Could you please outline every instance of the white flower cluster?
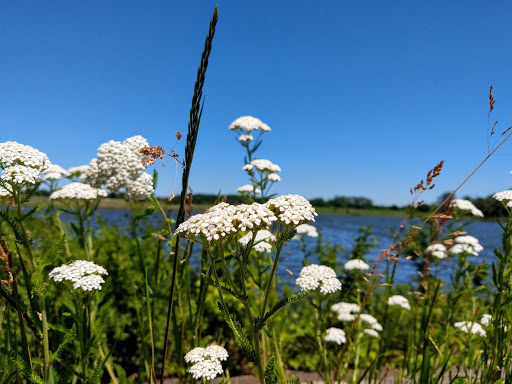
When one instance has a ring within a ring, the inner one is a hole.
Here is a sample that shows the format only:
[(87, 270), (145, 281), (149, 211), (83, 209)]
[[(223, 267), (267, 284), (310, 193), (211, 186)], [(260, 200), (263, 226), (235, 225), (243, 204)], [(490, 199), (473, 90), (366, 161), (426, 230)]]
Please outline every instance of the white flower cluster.
[(82, 165), (80, 166), (72, 167), (68, 169), (69, 176), (72, 177), (76, 177), (80, 179), (84, 179), (86, 175), (89, 170), (90, 166), (88, 165)]
[(378, 337), (379, 333), (377, 332), (382, 332), (383, 328), (381, 324), (379, 323), (378, 322), (376, 318), (371, 315), (367, 314), (359, 314), (359, 319), (369, 325), (369, 328), (365, 328), (363, 331), (364, 333), (374, 337)]
[(317, 229), (313, 225), (307, 224), (300, 224), (296, 229), (296, 235), (291, 239), (294, 240), (301, 240), (305, 238), (306, 237), (314, 237), (312, 238), (318, 237), (318, 233)]
[(277, 174), (275, 173), (271, 173), (267, 175), (267, 179), (272, 182), (279, 182), (281, 181), (281, 177)]
[(486, 332), (479, 323), (475, 322), (465, 321), (460, 321), (462, 322), (458, 322), (454, 323), (454, 327), (459, 329), (464, 332), (467, 333), (475, 334), (484, 337), (486, 337)]
[(17, 143), (9, 140), (9, 142), (0, 143), (0, 167), (3, 171), (1, 178), (4, 183), (12, 186), (16, 185), (19, 187), (37, 183), (40, 177), (40, 173), (45, 171), (50, 164), (47, 155), (30, 146)]
[(49, 277), (58, 282), (65, 280), (73, 282), (73, 288), (76, 289), (80, 288), (85, 291), (90, 291), (94, 289), (99, 290), (103, 289), (101, 285), (104, 281), (100, 275), (108, 275), (108, 272), (103, 267), (88, 261), (82, 260), (78, 260), (69, 264), (65, 264), (59, 267), (55, 268), (49, 273)]
[(314, 218), (317, 214), (314, 208), (309, 201), (300, 195), (289, 194), (274, 198), (265, 203), (265, 206), (275, 213), (279, 221), (283, 223), (297, 225), (304, 224), (310, 221), (315, 221)]
[(504, 190), (506, 191), (499, 192), (493, 195), (493, 198), (497, 200), (498, 201), (505, 203), (508, 207), (512, 207), (512, 190)]
[(241, 131), (245, 133), (248, 133), (252, 131), (257, 130), (264, 132), (267, 132), (271, 130), (269, 126), (261, 121), (260, 119), (250, 116), (243, 116), (238, 118), (230, 124), (229, 129), (236, 131)]
[(360, 259), (354, 259), (347, 261), (344, 266), (345, 270), (350, 271), (354, 270), (363, 271), (370, 269), (370, 266), (362, 260)]
[(255, 138), (250, 134), (242, 134), (238, 139), (240, 142), (245, 144), (253, 140)]
[(111, 140), (107, 143), (101, 145), (98, 150), (97, 158), (92, 160), (89, 165), (90, 169), (86, 172), (85, 179), (87, 183), (98, 188), (104, 186), (112, 192), (116, 192), (120, 189), (128, 186), (138, 178), (143, 173), (145, 168), (141, 161), (146, 158), (138, 151), (143, 147), (148, 146), (148, 142), (141, 136), (135, 136), (125, 140), (123, 143)]
[(387, 302), (388, 305), (397, 305), (404, 309), (409, 310), (411, 309), (408, 299), (400, 295), (392, 295), (394, 296), (390, 296)]
[(221, 362), (227, 360), (228, 356), (228, 352), (224, 348), (217, 345), (212, 345), (205, 348), (198, 347), (192, 350), (185, 355), (184, 360), (188, 363), (193, 363), (192, 367), (189, 370), (195, 380), (202, 379), (212, 380), (223, 372)]
[(296, 283), (303, 291), (311, 291), (320, 288), (320, 292), (323, 294), (333, 293), (341, 289), (342, 284), (337, 278), (334, 270), (329, 267), (312, 264), (303, 268), (300, 273), (299, 278), (297, 278)]
[[(249, 184), (247, 184), (242, 186), (237, 189), (237, 192), (242, 193), (251, 193), (255, 190), (254, 189), (253, 185)], [(255, 193), (257, 194), (261, 193), (261, 190), (258, 188), (257, 187)]]
[(259, 171), (265, 173), (270, 173), (281, 172), (281, 168), (276, 164), (273, 164), (270, 160), (262, 159), (254, 159), (249, 163), (243, 166), (241, 170), (247, 171), (251, 171), (255, 168)]
[(472, 202), (468, 200), (458, 199), (454, 199), (452, 202), (452, 207), (465, 211), (468, 211), (475, 216), (484, 217), (484, 215), (482, 211), (475, 206)]
[(492, 321), (492, 316), (489, 314), (483, 314), (480, 323), (485, 326), (489, 326)]
[[(264, 252), (268, 253), (272, 251), (272, 246), (271, 242), (275, 242), (276, 240), (275, 236), (271, 232), (267, 230), (259, 230), (256, 234), (253, 245), (253, 250), (260, 253), (264, 253)], [(238, 240), (241, 245), (247, 246), (253, 237), (253, 232), (249, 232)]]
[(50, 199), (55, 200), (66, 199), (89, 200), (93, 200), (97, 199), (101, 197), (106, 197), (107, 193), (101, 189), (95, 188), (87, 184), (82, 183), (78, 182), (74, 182), (65, 186), (54, 192), (50, 195)]
[(71, 174), (69, 172), (60, 166), (55, 164), (50, 164), (48, 168), (43, 172), (43, 179), (46, 180), (58, 180), (62, 178), (63, 177), (67, 177)]
[(335, 304), (331, 306), (331, 310), (337, 313), (337, 317), (339, 321), (352, 321), (356, 318), (354, 314), (360, 312), (360, 307), (354, 303), (341, 302)]
[(456, 254), (467, 253), (473, 256), (478, 256), (479, 252), (481, 252), (484, 248), (479, 242), (477, 238), (472, 236), (466, 235), (464, 236), (459, 236), (454, 238), (455, 244), (450, 248), (451, 253)]
[(428, 246), (425, 250), (426, 253), (440, 259), (445, 259), (447, 256), (447, 249), (445, 245), (438, 243), (434, 244), (432, 244)]
[(129, 201), (142, 201), (146, 199), (154, 192), (153, 183), (153, 177), (149, 174), (147, 172), (143, 172), (140, 176), (129, 184), (126, 188), (125, 199)]
[(344, 330), (337, 328), (332, 327), (327, 329), (327, 333), (324, 339), (327, 342), (334, 342), (338, 344), (339, 345), (346, 343), (347, 339), (346, 338), (346, 334)]
[(256, 230), (267, 228), (277, 219), (273, 212), (264, 205), (256, 203), (250, 204), (242, 204), (237, 206), (233, 206), (226, 203), (220, 203), (213, 207), (205, 213), (193, 216), (188, 220), (181, 224), (176, 230), (177, 235), (194, 240), (199, 238), (208, 242), (226, 238), (232, 233), (239, 231)]
[(6, 189), (1, 186), (0, 187), (0, 201), (4, 200), (8, 200), (11, 195), (11, 193)]

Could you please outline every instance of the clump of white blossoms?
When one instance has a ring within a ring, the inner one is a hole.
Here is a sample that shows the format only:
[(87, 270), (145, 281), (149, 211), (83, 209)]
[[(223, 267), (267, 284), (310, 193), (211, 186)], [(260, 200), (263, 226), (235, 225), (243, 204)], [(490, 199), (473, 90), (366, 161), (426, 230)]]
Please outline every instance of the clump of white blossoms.
[(250, 116), (243, 116), (238, 118), (230, 124), (229, 128), (230, 130), (242, 132), (242, 134), (246, 134), (252, 131), (259, 130), (257, 131), (266, 132), (271, 131), (271, 128), (267, 124), (263, 123), (260, 119)]
[(370, 267), (370, 266), (362, 260), (360, 259), (353, 259), (346, 262), (344, 266), (345, 270), (352, 271), (352, 270), (365, 271), (371, 268)]
[(313, 291), (320, 287), (320, 293), (325, 294), (333, 293), (341, 289), (342, 284), (338, 279), (334, 270), (329, 267), (312, 264), (303, 268), (300, 273), (299, 278), (297, 278), (296, 283), (303, 291)]
[(426, 253), (431, 255), (437, 258), (442, 259), (446, 258), (448, 254), (447, 253), (447, 249), (445, 245), (438, 243), (434, 244), (432, 244), (428, 246), (425, 250)]
[(294, 240), (301, 240), (305, 238), (306, 237), (312, 237), (314, 238), (318, 237), (318, 233), (317, 229), (313, 225), (307, 224), (300, 224), (296, 229), (296, 235), (291, 239)]
[(355, 318), (355, 313), (360, 313), (360, 307), (354, 303), (341, 302), (332, 305), (331, 310), (337, 313), (338, 321), (353, 321)]
[(369, 328), (366, 329), (365, 328), (363, 332), (368, 335), (374, 337), (378, 337), (379, 335), (379, 334), (376, 330)]
[(376, 318), (369, 314), (360, 314), (359, 317), (360, 320), (366, 323), (370, 326), (369, 328), (365, 328), (363, 332), (371, 336), (377, 337), (379, 336), (378, 332), (382, 332), (383, 328)]
[(264, 205), (256, 203), (250, 204), (242, 204), (237, 206), (233, 206), (226, 203), (221, 203), (209, 209), (206, 213), (193, 216), (175, 229), (178, 236), (187, 238), (193, 240), (200, 240), (208, 242), (222, 240), (226, 238), (231, 234), (240, 231), (266, 229), (278, 218)]
[(452, 207), (463, 211), (469, 211), (472, 215), (481, 217), (485, 217), (482, 211), (475, 206), (472, 202), (468, 200), (458, 199), (453, 199), (451, 205)]
[(91, 262), (83, 260), (78, 260), (71, 263), (62, 265), (62, 266), (55, 268), (49, 273), (49, 277), (55, 281), (60, 282), (65, 280), (73, 282), (73, 288), (76, 289), (80, 288), (85, 291), (90, 291), (94, 289), (101, 290), (102, 288), (101, 284), (105, 282), (101, 275), (108, 275), (108, 272), (103, 267)]
[(275, 182), (279, 182), (281, 181), (281, 177), (277, 174), (275, 173), (271, 173), (267, 175), (267, 179), (270, 181)]
[(147, 157), (139, 152), (144, 147), (148, 146), (148, 141), (141, 136), (135, 136), (125, 140), (123, 143), (111, 140), (107, 143), (101, 145), (98, 149), (97, 158), (92, 160), (89, 165), (89, 169), (86, 173), (85, 181), (89, 184), (95, 187), (99, 187), (104, 186), (112, 192), (116, 192), (120, 189), (128, 186), (140, 176), (144, 171), (146, 167), (141, 163)]
[(129, 201), (142, 201), (148, 198), (154, 192), (153, 183), (153, 177), (149, 174), (147, 172), (143, 172), (140, 176), (129, 184), (126, 188), (125, 199)]
[(54, 164), (50, 164), (48, 168), (43, 172), (43, 179), (46, 180), (58, 180), (64, 177), (68, 177), (70, 174), (67, 170), (58, 165)]
[(489, 325), (492, 321), (492, 315), (488, 314), (483, 314), (480, 323), (485, 326), (489, 326)]
[[(246, 184), (238, 188), (237, 191), (238, 192), (243, 194), (244, 193), (252, 193), (254, 190), (254, 186), (250, 184)], [(255, 193), (257, 194), (261, 193), (261, 190), (258, 188), (256, 188)]]
[(451, 247), (450, 252), (456, 254), (467, 253), (473, 256), (478, 256), (479, 252), (480, 252), (485, 248), (479, 243), (478, 239), (474, 237), (469, 235), (459, 236), (454, 238), (455, 244)]
[(512, 190), (504, 190), (506, 191), (499, 192), (493, 195), (493, 198), (503, 203), (508, 207), (512, 207)]
[(454, 323), (454, 327), (459, 329), (464, 332), (469, 334), (469, 333), (478, 335), (484, 337), (486, 337), (486, 332), (479, 323), (467, 321), (460, 321), (462, 322), (458, 322)]
[(17, 143), (13, 141), (0, 143), (0, 169), (3, 171), (0, 177), (1, 182), (1, 186), (12, 194), (15, 189), (30, 185), (36, 184), (40, 178), (40, 173), (44, 172), (50, 164), (47, 155), (30, 146)]
[(388, 305), (397, 305), (404, 309), (409, 310), (411, 309), (408, 299), (400, 295), (392, 295), (394, 296), (390, 296), (387, 302)]
[(272, 163), (270, 160), (262, 159), (254, 159), (249, 163), (243, 166), (241, 170), (248, 171), (252, 171), (254, 168), (261, 172), (268, 173), (270, 173), (281, 172), (281, 168), (276, 164)]
[(339, 345), (346, 343), (347, 339), (346, 338), (346, 334), (344, 330), (337, 328), (332, 327), (327, 329), (327, 333), (324, 339), (327, 342), (334, 342), (338, 344)]
[[(259, 230), (256, 234), (253, 244), (253, 250), (260, 253), (264, 253), (264, 252), (268, 253), (272, 251), (272, 245), (271, 243), (276, 241), (276, 237), (268, 230)], [(247, 246), (253, 238), (253, 232), (249, 232), (238, 240), (241, 245)]]
[(253, 140), (255, 138), (250, 134), (242, 134), (238, 139), (241, 143), (246, 144), (248, 142)]
[(297, 225), (304, 224), (310, 221), (315, 221), (314, 218), (317, 214), (314, 208), (308, 200), (299, 195), (289, 194), (271, 199), (264, 205), (269, 209), (275, 213), (279, 221), (283, 223)]
[(211, 345), (210, 347), (204, 348), (199, 347), (192, 350), (185, 355), (184, 360), (188, 363), (193, 363), (192, 367), (189, 370), (195, 380), (201, 379), (212, 380), (223, 372), (221, 362), (227, 360), (228, 356), (228, 352), (222, 347), (215, 345)]
[(89, 165), (82, 165), (80, 166), (72, 167), (68, 169), (69, 177), (76, 177), (80, 179), (84, 179), (86, 175), (89, 170)]
[(62, 199), (71, 200), (93, 200), (97, 199), (101, 197), (106, 197), (107, 193), (99, 188), (95, 188), (87, 184), (82, 183), (78, 182), (74, 182), (65, 186), (54, 192), (50, 196), (50, 200), (64, 200)]

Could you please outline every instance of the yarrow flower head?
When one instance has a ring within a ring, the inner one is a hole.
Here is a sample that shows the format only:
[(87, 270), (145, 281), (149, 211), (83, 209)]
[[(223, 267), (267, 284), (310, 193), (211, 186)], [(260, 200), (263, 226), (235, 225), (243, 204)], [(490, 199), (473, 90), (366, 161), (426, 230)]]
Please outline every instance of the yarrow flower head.
[(43, 172), (44, 176), (43, 177), (44, 180), (58, 180), (64, 177), (68, 177), (70, 174), (69, 172), (60, 166), (55, 164), (50, 164), (48, 168)]
[(378, 337), (379, 335), (379, 333), (375, 330), (371, 328), (367, 328), (366, 330), (365, 328), (363, 332), (368, 335), (374, 337)]
[(49, 273), (49, 277), (55, 281), (60, 282), (64, 280), (73, 282), (73, 288), (76, 289), (80, 288), (85, 291), (90, 291), (94, 289), (99, 290), (103, 289), (101, 285), (104, 281), (101, 275), (108, 275), (108, 272), (103, 267), (88, 261), (82, 260), (78, 260), (71, 263), (62, 265), (62, 266), (55, 268)]
[(473, 256), (478, 256), (479, 252), (480, 252), (485, 248), (479, 243), (478, 239), (472, 236), (466, 235), (464, 236), (459, 236), (454, 238), (455, 244), (451, 247), (450, 252), (456, 254), (467, 253)]
[(254, 139), (252, 135), (250, 134), (242, 134), (238, 139), (240, 142), (245, 144), (253, 140)]
[(464, 211), (469, 211), (472, 215), (481, 217), (485, 217), (482, 211), (475, 206), (472, 202), (468, 200), (458, 199), (453, 199), (451, 205), (452, 207)]
[(512, 207), (512, 190), (504, 190), (506, 191), (499, 192), (493, 195), (493, 198), (505, 204), (509, 207)]
[(342, 284), (337, 278), (334, 270), (329, 267), (312, 264), (303, 268), (300, 273), (299, 278), (297, 278), (296, 283), (303, 291), (311, 291), (320, 288), (320, 292), (323, 294), (333, 293), (341, 289)]
[(149, 174), (147, 172), (143, 172), (138, 178), (131, 182), (126, 188), (125, 199), (129, 201), (142, 201), (147, 199), (154, 192), (153, 183), (153, 177)]
[(82, 183), (78, 182), (74, 182), (67, 185), (54, 192), (50, 196), (51, 200), (73, 199), (80, 200), (93, 200), (97, 199), (101, 197), (106, 197), (107, 193), (101, 189), (95, 188), (87, 184)]
[(392, 295), (394, 296), (390, 296), (387, 303), (389, 305), (397, 305), (403, 308), (403, 309), (410, 310), (411, 308), (408, 299), (400, 295)]
[(314, 208), (309, 201), (300, 195), (288, 194), (271, 199), (264, 205), (275, 213), (279, 221), (283, 223), (297, 225), (304, 224), (310, 221), (315, 221), (314, 218), (317, 214)]
[(483, 314), (480, 323), (485, 326), (489, 326), (489, 325), (492, 321), (492, 315), (488, 314)]
[(84, 179), (86, 175), (89, 170), (89, 165), (82, 165), (80, 166), (72, 167), (68, 169), (69, 177), (76, 177), (80, 179)]
[(370, 266), (362, 260), (360, 259), (353, 259), (346, 262), (344, 266), (345, 270), (351, 271), (352, 270), (366, 271), (366, 270), (370, 269)]
[(324, 339), (327, 342), (334, 342), (338, 344), (338, 345), (345, 344), (347, 340), (345, 331), (341, 329), (332, 327), (327, 329), (327, 333)]
[[(238, 192), (243, 194), (244, 193), (251, 193), (255, 190), (254, 189), (253, 185), (249, 184), (247, 184), (238, 188), (237, 191)], [(257, 187), (255, 193), (257, 194), (261, 193), (261, 190), (258, 188)]]
[(255, 130), (259, 130), (263, 132), (266, 132), (271, 130), (269, 126), (261, 121), (260, 119), (250, 116), (242, 116), (237, 119), (230, 124), (229, 128), (230, 130), (246, 132), (250, 132)]
[(205, 348), (198, 347), (187, 353), (183, 359), (188, 363), (193, 363), (192, 367), (189, 370), (195, 380), (204, 378), (208, 380), (212, 380), (217, 376), (222, 374), (222, 368), (221, 361), (227, 360), (228, 356), (228, 352), (224, 348), (217, 345), (212, 345)]
[(426, 253), (440, 259), (443, 259), (447, 257), (447, 249), (445, 245), (438, 243), (434, 244), (432, 244), (428, 246), (425, 250)]
[(469, 333), (478, 335), (484, 337), (486, 337), (486, 332), (479, 323), (467, 321), (461, 321), (463, 322), (458, 322), (454, 323), (454, 327), (459, 329), (464, 332), (469, 334)]
[(268, 173), (281, 172), (281, 168), (276, 164), (274, 164), (270, 161), (265, 159), (255, 159), (250, 162), (250, 163), (243, 166), (242, 169), (243, 170), (247, 171), (251, 171), (255, 168), (259, 171), (264, 173)]
[[(256, 234), (253, 245), (252, 249), (259, 253), (270, 252), (272, 251), (272, 246), (271, 242), (275, 242), (276, 238), (270, 231), (266, 230), (259, 230)], [(253, 232), (249, 232), (238, 240), (241, 245), (247, 246), (253, 237)]]
[(305, 238), (306, 237), (312, 237), (314, 238), (318, 237), (318, 233), (317, 229), (313, 225), (307, 224), (302, 224), (296, 227), (296, 235), (291, 239), (294, 240), (301, 240)]
[(29, 185), (36, 184), (40, 178), (40, 173), (45, 171), (50, 164), (47, 155), (30, 146), (17, 143), (9, 140), (9, 142), (0, 143), (0, 169), (4, 171), (0, 177), (5, 189), (9, 190), (8, 185), (13, 188), (16, 186), (19, 188)]
[(353, 321), (355, 318), (355, 313), (359, 313), (360, 312), (360, 308), (357, 304), (353, 303), (341, 302), (335, 304), (331, 306), (331, 310), (337, 313), (338, 317), (337, 315), (339, 321)]
[(281, 177), (277, 174), (275, 173), (271, 173), (267, 175), (267, 179), (270, 181), (275, 182), (279, 182), (281, 181)]

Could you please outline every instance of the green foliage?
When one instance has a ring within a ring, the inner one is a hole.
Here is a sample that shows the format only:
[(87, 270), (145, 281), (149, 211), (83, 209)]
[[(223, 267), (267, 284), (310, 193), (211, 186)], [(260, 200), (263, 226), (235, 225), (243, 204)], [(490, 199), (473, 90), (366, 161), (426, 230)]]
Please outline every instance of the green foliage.
[(264, 327), (269, 319), (279, 310), (283, 308), (287, 305), (297, 302), (306, 296), (308, 292), (303, 292), (284, 298), (279, 301), (267, 312), (265, 314), (261, 320), (258, 316), (254, 320), (255, 324), (255, 328), (260, 330)]
[(235, 341), (239, 347), (244, 357), (246, 357), (249, 362), (256, 362), (256, 353), (247, 335), (242, 326), (224, 307), (219, 301), (218, 303), (218, 307), (222, 314), (224, 319), (233, 332)]
[(278, 377), (276, 371), (275, 361), (275, 357), (273, 355), (268, 361), (268, 362), (265, 369), (265, 384), (277, 384), (278, 380)]

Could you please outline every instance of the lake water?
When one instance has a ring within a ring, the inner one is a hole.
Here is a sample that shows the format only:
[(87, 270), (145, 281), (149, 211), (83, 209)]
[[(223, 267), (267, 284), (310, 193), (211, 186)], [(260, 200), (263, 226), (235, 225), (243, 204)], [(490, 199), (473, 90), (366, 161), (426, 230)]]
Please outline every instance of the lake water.
[[(371, 266), (376, 261), (381, 250), (388, 247), (395, 231), (402, 221), (401, 217), (347, 215), (333, 214), (319, 214), (313, 224), (322, 235), (323, 240), (343, 245), (349, 252), (354, 244), (360, 226), (371, 226), (372, 235), (378, 238), (377, 247), (369, 251), (366, 260)], [(474, 220), (464, 227), (467, 233), (477, 238), (484, 248), (478, 257), (471, 258), (472, 262), (479, 263), (485, 258), (487, 262), (495, 262), (496, 258), (493, 252), (495, 248), (501, 248), (501, 239), (502, 231), (497, 222), (481, 221)], [(297, 241), (290, 241), (285, 248), (278, 270), (279, 277), (289, 284), (293, 284), (302, 267), (302, 255)], [(129, 211), (121, 210), (100, 210), (96, 212), (110, 225), (116, 225), (121, 228), (127, 227)], [(402, 283), (409, 282), (417, 277), (416, 266), (412, 260), (406, 260), (401, 258), (396, 276), (396, 281)], [(437, 275), (445, 279), (449, 278), (451, 269), (449, 265), (451, 261), (448, 259), (439, 264)], [(308, 239), (308, 246), (314, 247), (316, 239)], [(422, 222), (413, 220), (405, 225), (417, 225)], [(159, 222), (159, 216), (154, 214), (155, 225)], [(339, 254), (340, 262), (344, 262), (343, 255)], [(292, 271), (292, 275), (287, 270)]]

